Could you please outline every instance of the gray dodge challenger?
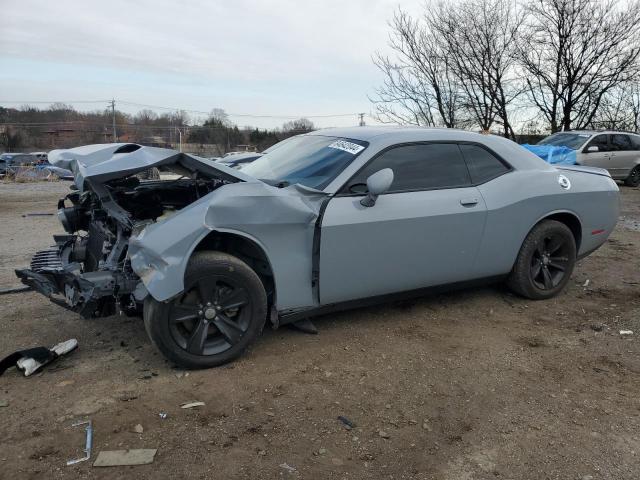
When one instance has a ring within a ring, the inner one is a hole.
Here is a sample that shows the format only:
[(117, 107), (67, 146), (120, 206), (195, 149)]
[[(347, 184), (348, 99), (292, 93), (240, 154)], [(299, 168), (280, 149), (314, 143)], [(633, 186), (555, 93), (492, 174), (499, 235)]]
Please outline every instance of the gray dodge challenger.
[[(129, 144), (92, 145), (49, 153), (52, 164), (73, 171), (75, 179), (71, 192), (58, 202), (58, 215), (66, 234), (54, 236), (55, 246), (34, 255), (30, 268), (15, 271), (20, 279), (58, 304), (87, 317), (103, 317), (119, 312), (142, 315), (151, 340), (168, 359), (187, 368), (213, 367), (237, 358), (269, 322), (274, 327), (305, 322), (314, 315), (432, 291), (502, 280), (516, 293), (529, 299), (547, 299), (559, 293), (568, 282), (576, 261), (600, 247), (612, 232), (619, 214), (618, 186), (604, 169), (573, 166), (554, 167), (505, 138), (447, 129), (358, 127), (322, 130), (295, 137), (240, 170), (172, 150)], [(143, 181), (136, 174), (154, 167), (162, 171), (160, 180)]]

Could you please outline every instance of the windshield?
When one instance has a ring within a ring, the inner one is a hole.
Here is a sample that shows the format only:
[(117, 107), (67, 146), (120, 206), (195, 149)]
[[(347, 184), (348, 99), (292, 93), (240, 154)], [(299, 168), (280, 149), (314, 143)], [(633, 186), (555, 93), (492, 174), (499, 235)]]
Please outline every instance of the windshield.
[(537, 145), (564, 146), (576, 150), (582, 146), (591, 136), (591, 134), (565, 133), (557, 133), (549, 136), (540, 141)]
[(269, 153), (284, 145), (285, 145), (290, 141), (296, 138), (297, 137), (289, 137), (279, 142), (264, 150), (262, 153), (265, 154)]
[(10, 160), (15, 156), (11, 154), (2, 154), (1, 156), (0, 154), (0, 159), (3, 160)]
[(368, 146), (367, 142), (355, 140), (315, 135), (306, 135), (289, 138), (285, 143), (249, 164), (243, 167), (242, 171), (247, 174), (271, 184), (283, 187), (292, 184), (298, 183), (305, 186), (317, 189), (322, 189), (327, 185)]

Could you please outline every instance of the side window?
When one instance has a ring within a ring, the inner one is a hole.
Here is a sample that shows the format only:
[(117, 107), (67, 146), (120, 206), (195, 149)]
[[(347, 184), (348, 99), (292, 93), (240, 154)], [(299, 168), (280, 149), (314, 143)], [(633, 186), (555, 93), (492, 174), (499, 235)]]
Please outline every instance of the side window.
[(630, 137), (628, 135), (620, 134), (611, 134), (611, 146), (613, 151), (626, 151), (633, 150), (631, 143)]
[(630, 136), (632, 142), (633, 150), (637, 150), (636, 151), (640, 150), (640, 136), (636, 135), (631, 135), (633, 136)]
[(589, 147), (593, 146), (597, 146), (600, 152), (606, 152), (610, 150), (608, 143), (608, 135), (602, 134), (594, 137), (586, 146), (584, 150), (586, 152)]
[(506, 172), (510, 169), (491, 153), (485, 149), (476, 145), (469, 145), (461, 144), (460, 148), (468, 165), (471, 176), (471, 181), (475, 184), (483, 183), (499, 176)]
[(393, 148), (385, 152), (371, 162), (350, 181), (348, 187), (348, 193), (362, 193), (366, 191), (366, 179), (372, 174), (384, 168), (391, 168), (394, 173), (394, 180), (389, 191), (394, 192), (443, 188), (463, 187), (471, 184), (469, 173), (459, 148), (457, 144), (441, 143), (434, 144), (422, 144), (401, 146)]

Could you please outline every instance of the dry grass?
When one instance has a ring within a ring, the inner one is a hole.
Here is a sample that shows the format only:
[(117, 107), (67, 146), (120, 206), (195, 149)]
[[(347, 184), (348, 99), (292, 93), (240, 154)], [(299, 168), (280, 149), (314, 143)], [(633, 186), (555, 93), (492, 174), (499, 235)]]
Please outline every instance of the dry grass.
[(11, 168), (3, 178), (3, 181), (15, 183), (26, 183), (46, 181), (60, 181), (57, 175), (50, 171), (45, 169), (39, 169), (33, 166), (26, 166), (24, 167)]

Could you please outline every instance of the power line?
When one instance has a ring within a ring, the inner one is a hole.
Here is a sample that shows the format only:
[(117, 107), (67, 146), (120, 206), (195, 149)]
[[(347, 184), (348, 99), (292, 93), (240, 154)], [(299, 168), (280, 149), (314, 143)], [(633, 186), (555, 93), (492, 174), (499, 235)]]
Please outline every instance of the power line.
[[(102, 123), (98, 122), (90, 122), (78, 120), (76, 121), (50, 122), (8, 122), (0, 123), (0, 127), (6, 126), (27, 128), (50, 127), (54, 128), (91, 127), (98, 127), (107, 130), (109, 126), (109, 120)], [(147, 130), (162, 130), (171, 131), (178, 128), (186, 129), (190, 131), (202, 130), (211, 131), (228, 131), (230, 127), (214, 127), (207, 125), (192, 125), (170, 126), (162, 125), (158, 126), (150, 125), (120, 123), (116, 123), (117, 128), (123, 130), (134, 130), (138, 129)], [(296, 129), (292, 130), (287, 130), (287, 132), (306, 132), (309, 130), (303, 129)], [(249, 127), (249, 130), (255, 130), (257, 127)], [(244, 130), (244, 127), (238, 127), (239, 130)]]
[(8, 100), (0, 100), (0, 103), (21, 104), (45, 104), (68, 103), (82, 103), (86, 104), (110, 102), (110, 100), (68, 100), (46, 101), (33, 101), (19, 100), (21, 101), (15, 100), (14, 101)]
[[(231, 117), (254, 118), (289, 119), (308, 118), (331, 118), (355, 116), (359, 115), (359, 112), (331, 114), (305, 115), (292, 115), (260, 114), (236, 113), (224, 112)], [(38, 104), (77, 103), (87, 104), (108, 103), (110, 107), (115, 100), (76, 100), (54, 101), (23, 101), (0, 100), (0, 103), (17, 104)], [(203, 111), (180, 108), (145, 104), (123, 100), (117, 100), (121, 104), (145, 108), (166, 110), (171, 111), (182, 111), (202, 115), (210, 115), (212, 111)]]
[[(353, 116), (358, 114), (356, 113), (324, 114), (316, 115), (294, 115), (256, 114), (236, 113), (224, 112), (229, 116), (237, 117), (260, 118), (296, 119), (304, 117), (307, 118), (327, 118)], [(174, 111), (184, 111), (190, 113), (194, 113), (206, 115), (211, 115), (210, 110), (209, 112), (179, 108), (154, 105), (144, 104), (122, 100), (117, 100), (123, 104), (147, 108), (153, 108)]]

